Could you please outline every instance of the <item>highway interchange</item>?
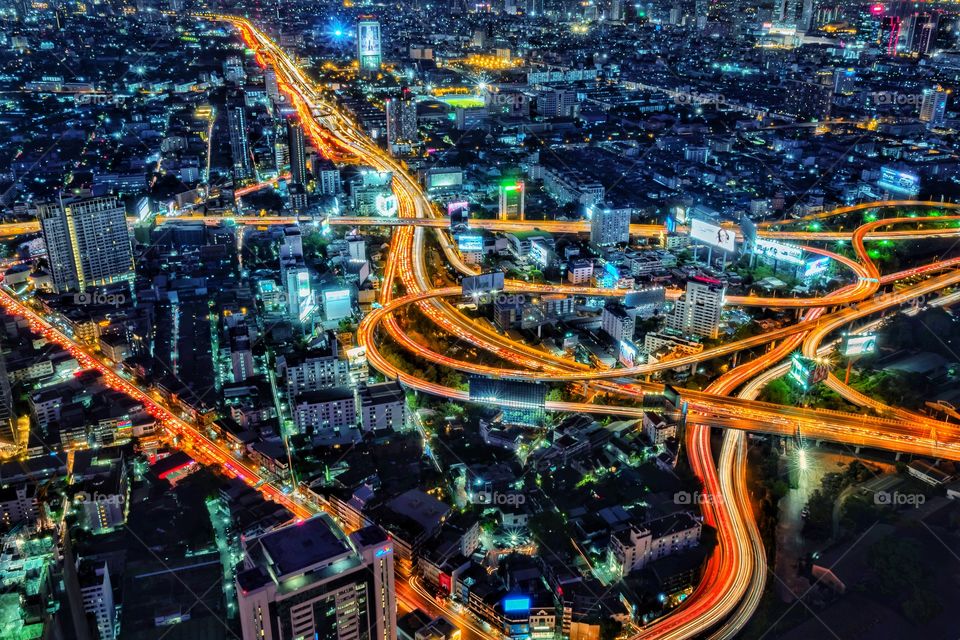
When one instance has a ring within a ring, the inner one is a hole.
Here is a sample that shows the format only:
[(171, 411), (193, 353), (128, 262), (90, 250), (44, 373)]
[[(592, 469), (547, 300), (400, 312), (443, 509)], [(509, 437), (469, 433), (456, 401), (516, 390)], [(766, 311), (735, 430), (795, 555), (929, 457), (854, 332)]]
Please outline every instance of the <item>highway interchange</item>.
[[(871, 410), (866, 414), (780, 406), (754, 400), (765, 384), (787, 372), (783, 360), (796, 351), (815, 359), (833, 348), (832, 336), (855, 322), (960, 285), (958, 259), (947, 260), (893, 274), (882, 274), (865, 249), (865, 241), (960, 236), (960, 228), (902, 228), (929, 221), (948, 222), (960, 220), (960, 214), (933, 218), (898, 217), (869, 222), (847, 232), (810, 230), (810, 226), (844, 214), (880, 208), (960, 210), (957, 204), (909, 201), (864, 203), (802, 218), (761, 224), (761, 236), (806, 242), (850, 241), (855, 260), (813, 245), (804, 250), (828, 256), (850, 270), (852, 283), (822, 298), (728, 297), (728, 305), (797, 309), (803, 318), (794, 324), (668, 362), (615, 369), (592, 368), (520, 343), (461, 313), (448, 299), (460, 296), (460, 287), (433, 288), (426, 259), (426, 232), (434, 233), (446, 260), (463, 275), (476, 272), (464, 263), (445, 233), (449, 223), (426, 198), (418, 182), (334, 106), (275, 42), (242, 17), (205, 15), (234, 25), (261, 65), (272, 65), (280, 85), (298, 112), (313, 143), (325, 155), (391, 172), (400, 210), (397, 219), (331, 218), (330, 224), (392, 226), (390, 248), (381, 279), (379, 307), (364, 317), (357, 332), (371, 366), (411, 388), (436, 396), (467, 402), (467, 392), (438, 385), (393, 365), (378, 348), (383, 333), (419, 357), (459, 371), (512, 379), (582, 382), (630, 400), (620, 405), (597, 405), (585, 402), (549, 402), (547, 409), (639, 416), (636, 398), (663, 391), (663, 386), (639, 381), (638, 376), (769, 345), (768, 351), (729, 370), (702, 391), (678, 390), (687, 406), (686, 454), (703, 487), (701, 505), (705, 522), (716, 528), (718, 543), (694, 592), (680, 607), (636, 632), (636, 638), (730, 638), (743, 628), (759, 603), (766, 577), (766, 560), (746, 486), (746, 431), (793, 436), (800, 430), (807, 439), (960, 460), (960, 437), (956, 426), (880, 403), (859, 393), (831, 375), (825, 383), (851, 403)], [(135, 384), (88, 347), (78, 343), (6, 288), (0, 288), (0, 302), (8, 312), (27, 318), (35, 331), (70, 350), (82, 366), (99, 370), (108, 384), (138, 400), (160, 421), (170, 438), (201, 461), (221, 466), (229, 475), (240, 477), (303, 519), (322, 507), (266, 477), (154, 393)], [(416, 342), (402, 329), (399, 310), (414, 304), (437, 327), (510, 363), (509, 369), (453, 359)], [(497, 634), (433, 598), (413, 579), (398, 586), (398, 600), (407, 608), (418, 606), (443, 613), (461, 627), (465, 638), (498, 638)], [(536, 228), (559, 233), (586, 232), (585, 222), (470, 220), (471, 227), (502, 231)], [(507, 281), (506, 291), (616, 297), (624, 291)], [(0, 238), (37, 232), (35, 221), (0, 225)], [(235, 217), (237, 224), (259, 225), (297, 222), (292, 218)], [(633, 236), (658, 237), (666, 232), (660, 225), (632, 225)], [(726, 427), (716, 463), (710, 437), (712, 427)], [(882, 289), (908, 277), (911, 283), (888, 294)], [(211, 224), (224, 218), (196, 218)], [(956, 297), (950, 294), (939, 303), (952, 303)]]

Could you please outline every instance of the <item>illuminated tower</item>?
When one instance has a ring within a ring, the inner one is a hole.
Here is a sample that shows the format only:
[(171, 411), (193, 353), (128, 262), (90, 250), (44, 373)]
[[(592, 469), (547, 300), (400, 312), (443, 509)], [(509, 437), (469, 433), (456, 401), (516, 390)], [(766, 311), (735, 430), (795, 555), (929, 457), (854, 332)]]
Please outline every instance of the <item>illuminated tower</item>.
[(409, 89), (405, 87), (399, 96), (390, 98), (386, 102), (386, 130), (388, 143), (392, 146), (401, 143), (412, 143), (417, 141), (417, 122), (416, 105), (412, 98), (412, 94)]
[(501, 184), (499, 188), (499, 203), (498, 220), (525, 220), (524, 199), (524, 193), (525, 189), (523, 181), (516, 181), (508, 181)]
[(362, 17), (357, 24), (357, 57), (361, 73), (371, 74), (379, 71), (382, 62), (381, 41), (381, 27), (379, 22), (368, 17)]
[(307, 174), (305, 140), (302, 122), (292, 118), (287, 121), (289, 151), (291, 178), (291, 183), (301, 185), (305, 187), (307, 183)]
[(887, 55), (892, 57), (897, 55), (902, 23), (902, 18), (898, 16), (884, 16), (881, 22), (880, 35), (878, 44), (885, 49)]

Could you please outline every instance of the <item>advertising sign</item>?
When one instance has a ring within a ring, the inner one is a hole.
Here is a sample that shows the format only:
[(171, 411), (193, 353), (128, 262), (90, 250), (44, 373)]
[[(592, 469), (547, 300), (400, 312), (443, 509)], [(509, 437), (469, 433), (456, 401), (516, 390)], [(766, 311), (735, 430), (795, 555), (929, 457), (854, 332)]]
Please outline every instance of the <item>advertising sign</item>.
[(721, 249), (728, 252), (733, 252), (735, 249), (735, 232), (731, 229), (727, 229), (715, 224), (699, 219), (692, 219), (690, 226), (690, 238)]
[(803, 277), (812, 277), (823, 274), (828, 269), (830, 262), (830, 257), (824, 256), (812, 260), (806, 263), (806, 266), (803, 273)]
[(804, 263), (803, 254), (803, 250), (797, 246), (764, 239), (757, 239), (755, 245), (755, 253), (769, 259), (796, 265), (800, 265)]
[(846, 357), (856, 356), (870, 354), (876, 352), (876, 340), (877, 338), (875, 334), (866, 334), (856, 335), (846, 334), (843, 338), (841, 346), (841, 353)]

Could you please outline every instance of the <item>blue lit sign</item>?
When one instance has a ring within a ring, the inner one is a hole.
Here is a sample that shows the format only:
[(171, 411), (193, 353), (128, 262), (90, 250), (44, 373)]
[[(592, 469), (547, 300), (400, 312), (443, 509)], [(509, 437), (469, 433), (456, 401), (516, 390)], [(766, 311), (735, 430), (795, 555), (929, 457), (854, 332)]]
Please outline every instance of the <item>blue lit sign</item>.
[(462, 234), (457, 237), (459, 250), (463, 253), (475, 253), (482, 252), (483, 250), (484, 239), (482, 235), (472, 235)]
[(517, 595), (512, 595), (504, 598), (503, 603), (503, 609), (504, 613), (514, 613), (529, 612), (531, 604), (531, 599), (529, 596)]
[(379, 549), (375, 552), (375, 557), (381, 557), (391, 553), (393, 548), (386, 546)]

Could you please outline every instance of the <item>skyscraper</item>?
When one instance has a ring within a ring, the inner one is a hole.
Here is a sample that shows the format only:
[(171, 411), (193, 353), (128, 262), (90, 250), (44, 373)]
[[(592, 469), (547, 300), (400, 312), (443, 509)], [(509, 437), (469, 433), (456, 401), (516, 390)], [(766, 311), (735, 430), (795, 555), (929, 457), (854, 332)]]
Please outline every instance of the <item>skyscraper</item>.
[(499, 201), (498, 220), (525, 220), (524, 201), (524, 192), (525, 190), (523, 181), (510, 181), (508, 180), (500, 185), (499, 190)]
[(947, 102), (949, 92), (939, 85), (936, 88), (924, 89), (919, 118), (921, 121), (927, 123), (927, 126), (931, 128), (941, 126), (945, 123)]
[(882, 18), (879, 34), (879, 39), (878, 43), (885, 51), (887, 56), (896, 56), (898, 51), (901, 32), (902, 18), (898, 16), (890, 15)]
[(936, 35), (937, 23), (937, 15), (925, 12), (921, 12), (913, 15), (910, 20), (910, 51), (915, 54), (922, 56), (926, 55), (931, 52)]
[(629, 242), (630, 221), (630, 209), (616, 208), (608, 204), (602, 204), (591, 207), (590, 232), (591, 243), (601, 246), (620, 244), (625, 244)]
[(347, 537), (325, 513), (303, 522), (278, 529), (246, 543), (244, 562), (236, 577), (243, 640), (287, 640), (293, 638), (322, 638), (326, 640), (396, 640), (396, 601), (392, 542), (380, 528), (373, 526), (362, 529)]
[(386, 102), (386, 127), (388, 144), (392, 146), (401, 143), (411, 143), (417, 140), (417, 122), (416, 105), (412, 98), (412, 94), (409, 88), (404, 87), (399, 96), (389, 98)]
[(251, 176), (250, 154), (246, 123), (244, 104), (238, 103), (228, 107), (228, 119), (234, 180), (244, 180)]
[(361, 73), (374, 73), (379, 70), (382, 62), (381, 43), (381, 34), (380, 23), (369, 16), (364, 16), (357, 22), (357, 56)]
[(725, 287), (721, 281), (712, 278), (702, 277), (696, 277), (687, 282), (686, 291), (675, 303), (673, 314), (666, 314), (666, 326), (670, 328), (692, 334), (713, 338), (718, 337), (722, 309), (725, 297)]
[(291, 182), (306, 187), (307, 181), (307, 173), (305, 140), (302, 122), (296, 119), (292, 118), (287, 121)]
[(113, 197), (84, 198), (40, 204), (38, 211), (43, 236), (47, 249), (47, 257), (56, 291), (83, 291), (90, 287), (132, 280), (134, 275), (130, 235), (123, 206)]

